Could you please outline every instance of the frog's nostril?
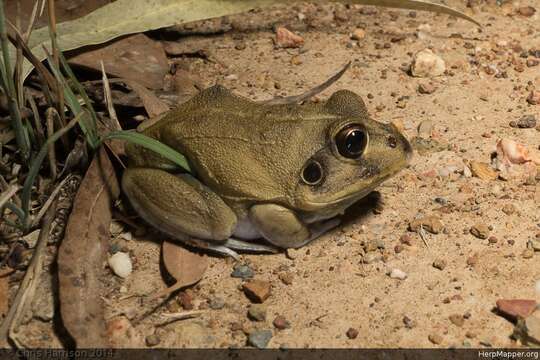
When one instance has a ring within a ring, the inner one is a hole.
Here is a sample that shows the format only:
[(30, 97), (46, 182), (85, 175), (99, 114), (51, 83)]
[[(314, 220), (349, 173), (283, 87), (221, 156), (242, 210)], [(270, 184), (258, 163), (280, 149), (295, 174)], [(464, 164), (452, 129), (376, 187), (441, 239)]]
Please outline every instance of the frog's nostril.
[(387, 145), (392, 148), (396, 148), (397, 144), (397, 139), (393, 136), (389, 136), (387, 139)]

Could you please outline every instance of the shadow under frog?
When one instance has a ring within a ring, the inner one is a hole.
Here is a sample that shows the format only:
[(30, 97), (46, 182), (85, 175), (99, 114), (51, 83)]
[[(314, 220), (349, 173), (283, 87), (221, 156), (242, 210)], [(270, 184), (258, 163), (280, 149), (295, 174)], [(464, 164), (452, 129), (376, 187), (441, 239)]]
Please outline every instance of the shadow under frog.
[(203, 91), (167, 114), (155, 124), (144, 130), (144, 134), (160, 141), (182, 153), (189, 162), (194, 174), (171, 172), (172, 164), (158, 154), (134, 144), (128, 144), (126, 148), (129, 164), (122, 177), (122, 187), (133, 207), (142, 218), (161, 231), (183, 243), (236, 257), (236, 251), (273, 251), (277, 248), (299, 248), (339, 225), (345, 210), (369, 194), (381, 183), (406, 167), (412, 153), (410, 142), (392, 125), (380, 123), (371, 118), (362, 99), (350, 90), (336, 91), (326, 102), (300, 104), (263, 104), (235, 95), (222, 86), (216, 85)]

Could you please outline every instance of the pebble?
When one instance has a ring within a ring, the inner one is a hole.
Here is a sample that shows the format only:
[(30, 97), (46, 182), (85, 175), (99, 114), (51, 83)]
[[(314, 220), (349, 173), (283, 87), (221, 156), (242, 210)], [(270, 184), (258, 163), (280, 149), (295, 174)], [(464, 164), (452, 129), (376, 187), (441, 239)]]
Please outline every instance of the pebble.
[(540, 60), (534, 59), (528, 59), (526, 62), (527, 67), (531, 67), (538, 66), (540, 64)]
[(455, 325), (459, 327), (462, 327), (465, 321), (464, 317), (461, 315), (457, 314), (453, 314), (449, 316), (449, 320)]
[(411, 74), (416, 77), (430, 77), (439, 76), (443, 74), (446, 70), (446, 66), (444, 60), (440, 57), (435, 54), (429, 49), (424, 49), (415, 54), (411, 68)]
[(365, 38), (366, 34), (365, 30), (359, 28), (354, 30), (350, 37), (351, 37), (352, 40), (357, 40), (355, 41), (361, 40)]
[(357, 329), (353, 328), (349, 328), (346, 333), (346, 336), (350, 339), (356, 339), (359, 333)]
[(439, 334), (430, 334), (428, 337), (429, 341), (434, 344), (437, 345), (441, 344), (443, 341), (443, 337)]
[(521, 299), (500, 299), (496, 301), (497, 310), (501, 313), (514, 319), (518, 317), (525, 318), (534, 312), (536, 308), (537, 304), (535, 300)]
[(436, 216), (432, 215), (433, 216), (428, 216), (418, 219), (413, 220), (409, 224), (409, 229), (415, 232), (419, 232), (421, 227), (422, 228), (430, 233), (437, 234), (444, 230), (444, 226), (440, 219)]
[(211, 299), (211, 301), (209, 303), (209, 307), (214, 310), (218, 310), (222, 309), (225, 305), (225, 302), (223, 298), (218, 297)]
[(540, 104), (540, 90), (532, 90), (527, 98), (527, 102), (532, 105), (536, 105)]
[(404, 316), (402, 320), (406, 328), (411, 329), (415, 327), (416, 326), (416, 322), (412, 319), (407, 316)]
[(509, 125), (514, 128), (532, 128), (536, 127), (537, 121), (535, 116), (531, 114), (527, 115), (525, 115), (521, 117), (518, 121), (511, 121)]
[(273, 321), (273, 323), (274, 327), (280, 330), (290, 328), (290, 323), (284, 316), (280, 315), (277, 315)]
[(286, 250), (286, 257), (292, 260), (294, 260), (300, 256), (300, 250), (291, 248), (287, 249)]
[(498, 178), (498, 174), (489, 164), (482, 162), (474, 161), (470, 161), (469, 163), (469, 167), (473, 176), (477, 177), (483, 180), (495, 180)]
[(265, 305), (259, 304), (251, 304), (248, 310), (248, 316), (251, 320), (258, 321), (265, 321), (266, 319), (267, 312), (267, 308)]
[(145, 340), (147, 346), (152, 347), (158, 345), (161, 341), (160, 337), (156, 334), (153, 334), (146, 337)]
[(369, 252), (365, 254), (362, 258), (362, 262), (365, 264), (369, 264), (380, 261), (382, 260), (382, 256), (380, 253), (373, 251), (374, 252)]
[(283, 284), (288, 285), (292, 285), (294, 278), (294, 274), (291, 272), (283, 272), (285, 273), (280, 273), (278, 277), (282, 282)]
[(447, 264), (446, 260), (442, 259), (438, 259), (434, 261), (432, 265), (433, 265), (433, 267), (440, 270), (444, 270), (447, 265)]
[(127, 278), (131, 274), (132, 270), (132, 262), (130, 258), (129, 254), (122, 252), (117, 252), (109, 258), (108, 261), (109, 266), (116, 275), (122, 278)]
[(270, 296), (271, 292), (271, 286), (268, 282), (260, 280), (252, 280), (242, 285), (243, 290), (246, 296), (253, 302), (258, 303), (262, 303)]
[(517, 9), (517, 13), (522, 16), (526, 17), (530, 17), (534, 15), (536, 11), (536, 10), (534, 7), (530, 6), (522, 6)]
[(392, 269), (389, 273), (390, 278), (402, 280), (406, 279), (408, 275), (403, 271), (399, 269)]
[(248, 339), (248, 344), (257, 348), (261, 349), (266, 348), (273, 335), (271, 330), (257, 330), (250, 333)]
[(182, 291), (177, 295), (178, 302), (182, 307), (185, 310), (192, 310), (194, 309), (193, 298), (190, 293), (192, 292)]
[(234, 266), (233, 272), (231, 273), (231, 277), (236, 278), (240, 278), (244, 280), (248, 279), (253, 278), (254, 274), (253, 270), (247, 265), (245, 264), (239, 264)]
[(417, 130), (418, 136), (422, 138), (427, 139), (431, 137), (433, 130), (433, 121), (429, 120), (424, 120), (418, 125)]
[(528, 248), (524, 250), (522, 254), (522, 258), (527, 259), (531, 259), (534, 255), (534, 249), (530, 248)]
[(506, 215), (510, 215), (516, 212), (516, 207), (512, 204), (505, 204), (502, 209), (502, 210)]
[(276, 46), (282, 48), (296, 48), (301, 47), (304, 43), (304, 39), (300, 36), (295, 34), (286, 28), (284, 27), (278, 27), (276, 30), (276, 36), (274, 40)]
[(489, 235), (490, 230), (489, 230), (488, 226), (482, 223), (478, 223), (471, 227), (470, 232), (471, 234), (480, 239), (487, 239)]
[(437, 89), (437, 87), (430, 83), (421, 83), (418, 87), (418, 92), (421, 94), (430, 94), (434, 93)]

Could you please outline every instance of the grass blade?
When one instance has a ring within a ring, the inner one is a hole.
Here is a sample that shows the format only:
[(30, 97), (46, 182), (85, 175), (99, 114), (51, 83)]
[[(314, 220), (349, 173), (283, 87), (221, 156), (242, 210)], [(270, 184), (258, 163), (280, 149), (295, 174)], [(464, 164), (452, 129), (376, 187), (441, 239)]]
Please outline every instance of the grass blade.
[(192, 173), (192, 171), (186, 158), (181, 154), (167, 145), (160, 142), (159, 141), (137, 132), (133, 131), (115, 131), (107, 134), (103, 140), (114, 139), (118, 139), (128, 141), (146, 148), (155, 152), (187, 171)]

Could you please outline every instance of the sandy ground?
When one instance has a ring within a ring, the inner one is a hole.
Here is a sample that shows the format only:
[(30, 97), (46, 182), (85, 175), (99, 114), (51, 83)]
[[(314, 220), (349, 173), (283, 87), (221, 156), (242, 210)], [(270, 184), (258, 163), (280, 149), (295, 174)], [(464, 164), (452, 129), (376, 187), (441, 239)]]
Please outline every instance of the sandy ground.
[[(302, 26), (317, 9), (310, 5), (256, 12), (239, 17), (250, 25), (267, 18), (278, 24), (283, 17), (306, 40), (303, 49), (274, 49), (272, 30), (258, 30), (215, 35), (207, 46), (212, 61), (195, 58), (177, 60), (201, 78), (207, 87), (217, 82), (252, 99), (298, 94), (324, 81), (349, 60), (354, 64), (341, 80), (317, 98), (324, 99), (338, 89), (350, 89), (363, 97), (372, 116), (379, 121), (402, 123), (407, 137), (416, 137), (418, 124), (432, 122), (432, 138), (442, 146), (415, 155), (410, 166), (379, 188), (383, 205), (368, 204), (364, 211), (352, 214), (348, 223), (298, 251), (273, 255), (242, 255), (241, 262), (249, 265), (257, 278), (271, 283), (273, 293), (264, 303), (267, 309), (266, 321), (250, 321), (247, 316), (250, 301), (241, 290), (242, 279), (231, 277), (235, 261), (211, 256), (208, 272), (196, 286), (187, 291), (195, 310), (202, 309), (202, 316), (156, 328), (156, 315), (162, 312), (181, 311), (182, 295), (176, 296), (155, 313), (136, 325), (129, 344), (146, 347), (145, 341), (160, 339), (158, 347), (214, 347), (245, 346), (249, 331), (269, 329), (273, 335), (268, 347), (512, 347), (520, 345), (510, 338), (514, 324), (492, 312), (498, 298), (540, 299), (534, 284), (540, 280), (540, 253), (523, 257), (527, 241), (540, 234), (540, 182), (487, 180), (461, 175), (464, 162), (474, 160), (489, 163), (498, 138), (516, 139), (533, 151), (540, 147), (540, 130), (512, 128), (509, 123), (531, 113), (540, 121), (540, 105), (531, 105), (525, 100), (534, 87), (540, 89), (540, 66), (526, 66), (526, 51), (540, 48), (540, 0), (497, 6), (483, 5), (467, 11), (486, 26), (481, 30), (468, 23), (443, 16), (403, 11), (346, 9), (342, 6), (322, 6), (315, 27)], [(153, 235), (143, 239), (112, 241), (130, 254), (136, 265), (130, 277), (123, 281), (111, 274), (106, 280), (109, 316), (124, 312), (129, 319), (146, 310), (139, 297), (164, 287), (159, 266), (159, 243), (164, 236)], [(446, 62), (447, 74), (429, 79), (411, 77), (405, 70), (416, 52), (429, 47)], [(445, 229), (437, 234), (426, 233), (425, 240), (407, 229), (411, 220), (428, 215), (440, 217)], [(59, 344), (55, 335), (49, 333), (51, 325), (34, 319), (27, 327), (30, 344)], [(476, 224), (490, 225), (491, 240), (474, 237), (469, 229)], [(290, 322), (289, 329), (277, 330), (271, 322), (280, 314)], [(536, 14), (530, 17), (515, 14), (518, 7), (526, 5), (536, 7)], [(431, 83), (437, 88), (433, 94), (419, 94), (418, 85)], [(365, 28), (365, 39), (351, 41), (349, 34), (357, 28)], [(387, 272), (397, 268), (408, 274), (405, 280), (392, 279)], [(349, 327), (359, 332), (354, 340), (347, 336)], [(447, 262), (442, 270), (435, 268), (433, 262)], [(449, 4), (464, 9), (462, 2), (449, 0)], [(410, 245), (401, 243), (403, 235), (410, 236)], [(299, 13), (309, 15), (305, 21), (298, 20)], [(293, 281), (286, 285), (282, 278)]]

